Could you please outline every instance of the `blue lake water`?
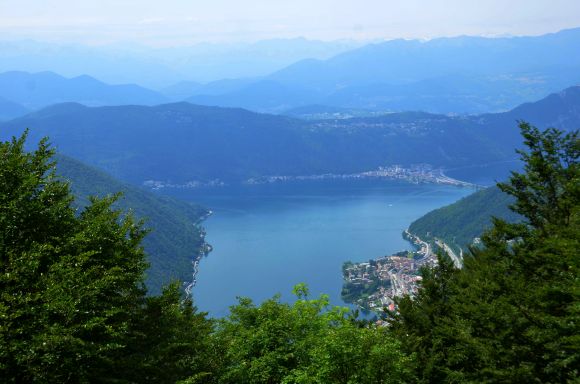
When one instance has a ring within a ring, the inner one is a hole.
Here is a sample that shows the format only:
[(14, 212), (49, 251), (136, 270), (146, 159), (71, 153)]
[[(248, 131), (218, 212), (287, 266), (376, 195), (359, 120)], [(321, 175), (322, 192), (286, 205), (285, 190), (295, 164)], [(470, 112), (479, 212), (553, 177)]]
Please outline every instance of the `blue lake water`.
[(193, 191), (182, 190), (170, 191), (172, 195), (202, 204), (214, 212), (204, 223), (207, 233), (207, 240), (215, 249), (200, 262), (197, 284), (193, 290), (193, 297), (199, 309), (219, 317), (227, 314), (229, 306), (236, 303), (236, 296), (247, 296), (258, 302), (280, 293), (283, 299), (291, 299), (291, 288), (299, 282), (307, 282), (312, 295), (327, 293), (333, 304), (344, 305), (339, 296), (342, 284), (341, 266), (346, 261), (364, 261), (410, 248), (410, 244), (403, 240), (401, 233), (414, 220), (433, 209), (449, 204), (473, 192), (469, 189), (435, 185), (414, 185), (400, 182), (326, 182), (317, 183), (251, 187), (236, 191), (221, 190)]

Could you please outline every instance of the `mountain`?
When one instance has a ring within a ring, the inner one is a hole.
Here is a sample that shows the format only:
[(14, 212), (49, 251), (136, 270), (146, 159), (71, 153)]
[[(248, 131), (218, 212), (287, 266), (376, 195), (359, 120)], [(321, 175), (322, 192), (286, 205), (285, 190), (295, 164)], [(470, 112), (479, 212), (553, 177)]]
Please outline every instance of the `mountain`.
[(86, 73), (111, 84), (137, 83), (155, 89), (162, 89), (183, 80), (207, 83), (223, 79), (232, 79), (264, 76), (305, 58), (325, 59), (363, 44), (355, 41), (324, 41), (308, 40), (303, 38), (262, 40), (252, 43), (205, 43), (181, 46), (161, 47), (153, 47), (127, 43), (95, 46), (51, 43), (27, 40), (11, 41), (4, 37), (0, 42), (0, 72), (18, 70), (32, 72), (53, 71), (72, 78)]
[(283, 112), (295, 105), (301, 105), (311, 100), (315, 100), (308, 96), (308, 90), (284, 85), (274, 81), (268, 80), (251, 81), (249, 84), (227, 93), (223, 93), (213, 94), (203, 93), (204, 89), (195, 91), (197, 94), (185, 100), (196, 104), (225, 107), (238, 107), (265, 113), (276, 113)]
[[(198, 96), (190, 101), (209, 105), (238, 106), (261, 111), (277, 111), (312, 104), (390, 111), (419, 110), (435, 113), (480, 113), (505, 111), (525, 102), (535, 100), (572, 84), (580, 84), (580, 53), (577, 48), (580, 44), (580, 27), (542, 36), (501, 38), (468, 37), (440, 38), (427, 41), (411, 40), (395, 40), (369, 45), (343, 53), (326, 60), (307, 59), (291, 65), (264, 78), (259, 82), (275, 83), (281, 92), (277, 98), (291, 101), (272, 105), (272, 100), (249, 88), (226, 94), (222, 98)], [(295, 97), (297, 92), (303, 97)]]
[(164, 97), (155, 92), (133, 84), (121, 85), (109, 85), (85, 75), (72, 78), (66, 78), (51, 72), (32, 73), (13, 71), (0, 73), (0, 96), (17, 103), (29, 109), (38, 109), (53, 104), (68, 102), (76, 102), (91, 106), (135, 104), (140, 105), (150, 105), (159, 104), (167, 100)]
[(515, 201), (512, 197), (504, 193), (498, 188), (494, 186), (474, 193), (450, 205), (432, 211), (410, 224), (409, 231), (424, 240), (441, 239), (446, 243), (454, 248), (460, 248), (464, 250), (473, 243), (475, 238), (479, 237), (482, 233), (492, 225), (492, 216), (503, 219), (509, 222), (520, 220), (519, 216), (507, 207)]
[(486, 116), (486, 120), (490, 122), (494, 120), (499, 121), (512, 121), (519, 119), (523, 116), (541, 126), (556, 126), (566, 130), (573, 130), (579, 128), (580, 114), (580, 86), (570, 87), (560, 92), (554, 93), (546, 97), (539, 103), (526, 103), (521, 105), (506, 113)]
[(192, 81), (181, 81), (168, 86), (163, 88), (158, 91), (169, 100), (174, 101), (180, 101), (185, 99), (189, 97), (194, 94), (196, 90), (204, 86), (201, 83)]
[(286, 110), (283, 114), (287, 116), (310, 120), (337, 119), (343, 119), (355, 117), (368, 117), (382, 114), (380, 113), (362, 109), (343, 108), (324, 105), (315, 105), (307, 105)]
[(6, 99), (0, 98), (0, 121), (13, 119), (24, 115), (30, 112), (30, 110), (19, 104)]
[(150, 266), (147, 272), (147, 287), (151, 293), (159, 293), (163, 285), (168, 283), (173, 279), (184, 281), (191, 281), (193, 269), (192, 264), (193, 259), (200, 256), (205, 250), (204, 233), (199, 223), (207, 214), (206, 210), (198, 206), (153, 193), (117, 180), (103, 172), (88, 166), (67, 156), (57, 155), (57, 171), (60, 176), (71, 183), (71, 188), (76, 199), (74, 204), (81, 208), (89, 203), (88, 196), (92, 195), (101, 196), (122, 192), (122, 196), (114, 207), (125, 212), (132, 210), (137, 218), (146, 220), (145, 227), (151, 230), (143, 242)]
[[(137, 184), (149, 181), (183, 184), (191, 182), (216, 184), (216, 178), (225, 183), (236, 184), (255, 177), (276, 175), (293, 176), (331, 173), (338, 174), (362, 172), (396, 164), (405, 166), (424, 163), (446, 168), (477, 166), (516, 159), (514, 149), (522, 145), (516, 122), (520, 118), (543, 128), (548, 121), (561, 128), (580, 126), (576, 101), (580, 87), (574, 87), (556, 95), (557, 103), (552, 96), (508, 113), (456, 117), (418, 112), (395, 113), (373, 117), (305, 121), (288, 117), (256, 113), (240, 109), (198, 106), (185, 103), (168, 104), (153, 107), (139, 106), (88, 107), (72, 103), (55, 105), (14, 120), (0, 124), (0, 136), (8, 137), (30, 127), (31, 140), (48, 135), (61, 152), (104, 170), (117, 178)], [(542, 121), (536, 121), (534, 113), (543, 110)]]

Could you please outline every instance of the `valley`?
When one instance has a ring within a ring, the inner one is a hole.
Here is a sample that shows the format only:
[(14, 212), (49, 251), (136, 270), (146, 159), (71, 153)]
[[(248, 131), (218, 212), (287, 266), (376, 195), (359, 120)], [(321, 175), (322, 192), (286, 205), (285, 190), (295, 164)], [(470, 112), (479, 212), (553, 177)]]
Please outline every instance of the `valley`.
[(0, 0), (0, 383), (235, 384), (577, 383), (580, 376), (580, 165), (580, 1), (574, 0), (402, 1), (200, 1), (104, 0), (97, 2)]
[(364, 261), (389, 252), (412, 247), (400, 235), (410, 222), (438, 206), (447, 204), (471, 193), (473, 189), (433, 184), (412, 184), (405, 181), (372, 180), (359, 181), (347, 180), (305, 181), (297, 183), (250, 185), (234, 190), (168, 189), (163, 192), (180, 199), (197, 202), (210, 209), (212, 214), (203, 224), (207, 232), (206, 240), (213, 248), (210, 254), (200, 260), (196, 286), (191, 290), (194, 301), (200, 310), (209, 311), (210, 315), (220, 317), (226, 314), (229, 306), (235, 304), (237, 296), (249, 297), (257, 303), (279, 292), (285, 302), (293, 299), (287, 294), (292, 286), (300, 282), (307, 283), (313, 296), (328, 294), (333, 303), (341, 304), (341, 266), (347, 260)]

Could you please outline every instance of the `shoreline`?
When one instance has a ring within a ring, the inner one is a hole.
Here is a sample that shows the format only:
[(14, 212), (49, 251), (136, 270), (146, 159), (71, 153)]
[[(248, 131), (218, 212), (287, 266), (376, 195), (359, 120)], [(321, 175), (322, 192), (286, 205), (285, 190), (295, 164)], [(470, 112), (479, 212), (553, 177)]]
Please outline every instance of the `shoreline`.
[(188, 282), (183, 282), (186, 286), (184, 290), (187, 296), (187, 297), (191, 297), (193, 288), (197, 285), (197, 276), (199, 272), (199, 265), (202, 258), (207, 256), (213, 249), (212, 245), (205, 241), (206, 233), (205, 228), (201, 226), (201, 223), (211, 216), (214, 211), (208, 210), (206, 214), (199, 219), (194, 225), (199, 226), (201, 231), (201, 237), (203, 238), (201, 246), (197, 253), (192, 260), (192, 279)]
[(388, 307), (390, 311), (396, 310), (395, 298), (407, 295), (413, 296), (419, 288), (421, 278), (419, 272), (423, 266), (437, 266), (437, 252), (432, 248), (439, 247), (445, 250), (447, 245), (438, 239), (432, 242), (423, 240), (417, 235), (410, 232), (408, 227), (402, 233), (402, 237), (413, 246), (414, 251), (400, 251), (393, 254), (379, 257), (369, 260), (369, 262), (353, 263), (347, 269), (343, 269), (343, 290), (347, 286), (349, 291), (358, 287), (374, 285), (374, 289), (365, 288), (356, 295), (354, 299), (347, 301), (341, 293), (341, 298), (345, 303), (353, 305), (362, 310), (380, 315), (382, 308)]
[(295, 182), (319, 182), (333, 180), (350, 180), (354, 181), (365, 180), (378, 180), (401, 181), (416, 185), (421, 184), (448, 185), (463, 188), (481, 189), (485, 187), (477, 184), (453, 178), (445, 174), (446, 169), (442, 168), (435, 168), (427, 164), (406, 167), (395, 165), (378, 167), (377, 169), (355, 173), (336, 174), (332, 173), (304, 175), (271, 175), (254, 177), (234, 183), (227, 183), (219, 179), (215, 179), (208, 182), (204, 182), (195, 180), (181, 183), (172, 183), (167, 181), (149, 180), (143, 182), (144, 186), (153, 190), (160, 190), (165, 188), (174, 189), (210, 189), (243, 186), (265, 185), (272, 184), (283, 184)]

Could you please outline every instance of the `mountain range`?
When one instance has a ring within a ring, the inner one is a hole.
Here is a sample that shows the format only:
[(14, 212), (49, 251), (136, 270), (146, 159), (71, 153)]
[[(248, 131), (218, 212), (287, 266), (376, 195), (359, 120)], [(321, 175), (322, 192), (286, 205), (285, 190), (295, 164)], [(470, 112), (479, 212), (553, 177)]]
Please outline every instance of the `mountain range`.
[(279, 175), (290, 176), (325, 174), (350, 174), (376, 169), (381, 166), (397, 164), (405, 166), (423, 163), (445, 168), (477, 165), (515, 159), (514, 149), (522, 145), (516, 121), (522, 119), (540, 127), (553, 126), (564, 129), (576, 129), (580, 124), (580, 87), (572, 87), (534, 103), (523, 105), (508, 112), (473, 116), (450, 116), (416, 112), (396, 113), (375, 117), (305, 121), (288, 117), (256, 113), (240, 109), (199, 106), (186, 103), (176, 103), (150, 107), (144, 106), (88, 107), (74, 103), (54, 105), (8, 122), (0, 123), (0, 137), (6, 138), (29, 127), (32, 140), (48, 135), (61, 152), (104, 170), (119, 179), (137, 184), (152, 180), (168, 183), (215, 183), (216, 179), (229, 184), (240, 183), (254, 177)]
[(89, 106), (136, 104), (141, 105), (154, 105), (168, 101), (165, 97), (158, 93), (134, 84), (118, 85), (109, 85), (86, 75), (70, 78), (66, 78), (55, 73), (51, 72), (30, 73), (19, 71), (0, 73), (0, 98), (17, 104), (29, 110), (34, 110), (54, 104), (66, 102), (77, 102)]
[(12, 101), (7, 100), (0, 97), (0, 121), (12, 119), (27, 114), (30, 110), (19, 104)]
[(440, 38), (427, 41), (413, 40), (395, 40), (369, 45), (340, 54), (325, 60), (303, 60), (255, 81), (251, 84), (221, 95), (197, 94), (187, 100), (195, 103), (208, 105), (241, 107), (264, 112), (282, 112), (289, 109), (312, 104), (391, 111), (419, 110), (436, 113), (481, 113), (508, 110), (524, 102), (536, 100), (547, 94), (580, 82), (580, 27), (542, 36), (499, 38), (467, 37)]
[(251, 43), (238, 42), (226, 43), (204, 43), (188, 45), (164, 47), (154, 47), (128, 43), (104, 45), (63, 44), (28, 40), (12, 41), (5, 37), (0, 39), (0, 72), (18, 70), (33, 72), (53, 71), (68, 77), (76, 77), (87, 73), (108, 83), (114, 84), (137, 83), (149, 88), (160, 89), (167, 87), (171, 84), (183, 81), (206, 83), (223, 79), (234, 79), (264, 76), (305, 58), (313, 58), (324, 59), (363, 45), (363, 43), (349, 40), (329, 41), (308, 40), (304, 38), (263, 40)]

